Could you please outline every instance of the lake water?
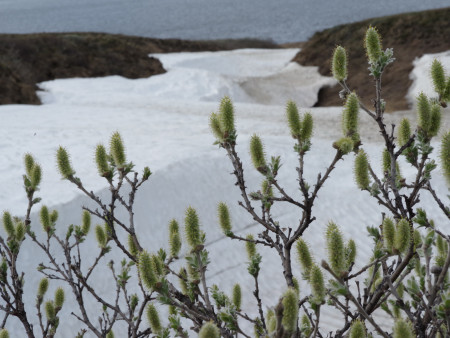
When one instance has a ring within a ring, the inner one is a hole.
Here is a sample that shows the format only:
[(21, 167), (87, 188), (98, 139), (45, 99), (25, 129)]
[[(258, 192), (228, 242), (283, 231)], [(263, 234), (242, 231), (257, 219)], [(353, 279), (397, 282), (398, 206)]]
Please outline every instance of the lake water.
[(0, 33), (60, 32), (75, 31), (92, 31), (165, 38), (201, 39), (236, 38), (253, 38), (270, 39), (280, 43), (285, 42), (304, 41), (316, 31), (344, 23), (357, 21), (367, 18), (404, 12), (446, 7), (450, 5), (449, 0), (375, 0), (237, 0), (0, 0)]

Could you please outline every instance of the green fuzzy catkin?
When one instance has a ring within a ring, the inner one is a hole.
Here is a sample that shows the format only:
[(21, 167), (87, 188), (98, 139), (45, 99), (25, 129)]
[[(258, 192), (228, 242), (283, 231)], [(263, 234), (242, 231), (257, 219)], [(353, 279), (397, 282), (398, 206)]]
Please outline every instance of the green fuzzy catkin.
[(232, 226), (228, 207), (225, 203), (221, 202), (218, 205), (218, 212), (219, 224), (224, 234), (226, 235), (231, 232)]
[(248, 258), (251, 262), (253, 256), (255, 256), (257, 252), (256, 251), (256, 246), (254, 242), (254, 238), (252, 234), (248, 234), (246, 237), (247, 241), (246, 242), (246, 249)]
[(45, 304), (45, 313), (48, 320), (49, 321), (53, 321), (55, 318), (56, 314), (55, 307), (53, 301), (47, 301)]
[(68, 179), (72, 177), (75, 173), (75, 172), (72, 168), (69, 155), (66, 149), (65, 148), (60, 146), (58, 149), (56, 154), (57, 164), (59, 171), (63, 179)]
[(49, 282), (48, 278), (45, 277), (41, 279), (38, 286), (37, 296), (42, 299), (47, 291), (48, 290)]
[(148, 321), (152, 330), (152, 333), (156, 335), (160, 332), (162, 328), (158, 312), (156, 308), (153, 304), (154, 303), (149, 303), (147, 306), (146, 312)]
[(311, 323), (307, 315), (305, 314), (304, 314), (301, 319), (301, 329), (303, 333), (304, 333), (306, 337), (309, 337), (311, 333)]
[(326, 233), (326, 237), (328, 253), (328, 257), (332, 270), (338, 275), (339, 275), (346, 270), (345, 255), (345, 249), (341, 231), (334, 222), (330, 222), (327, 228)]
[(311, 139), (313, 132), (314, 125), (314, 121), (311, 113), (308, 112), (304, 114), (301, 125), (301, 136), (302, 140), (308, 141)]
[(178, 257), (178, 255), (182, 245), (181, 238), (181, 237), (178, 231), (173, 231), (169, 233), (169, 239), (170, 255), (173, 257)]
[(436, 240), (436, 246), (438, 250), (438, 254), (441, 255), (446, 255), (448, 251), (448, 245), (446, 241), (438, 234)]
[[(386, 148), (383, 150), (382, 157), (382, 168), (384, 173), (387, 173), (388, 176), (390, 176), (391, 170), (391, 158), (389, 153), (387, 149)], [(395, 162), (397, 179), (401, 179), (401, 175), (400, 168), (397, 161)]]
[(108, 333), (106, 334), (106, 338), (114, 338), (115, 336), (114, 337), (114, 332), (112, 330), (108, 331)]
[(282, 301), (283, 307), (283, 311), (282, 324), (286, 331), (290, 332), (294, 332), (297, 327), (298, 313), (298, 297), (297, 292), (292, 288), (290, 288), (284, 293)]
[(105, 231), (101, 225), (96, 225), (95, 232), (97, 242), (100, 248), (105, 248), (107, 243), (107, 238), (105, 232)]
[(113, 133), (110, 139), (110, 152), (113, 160), (117, 168), (122, 168), (125, 166), (126, 162), (125, 148), (120, 134), (118, 133), (120, 132), (116, 132), (114, 133)]
[(422, 246), (422, 236), (418, 230), (416, 228), (414, 231), (413, 237), (414, 235), (414, 249), (416, 249)]
[(128, 238), (127, 242), (128, 246), (128, 249), (131, 254), (136, 257), (139, 253), (138, 247), (137, 247), (133, 237), (131, 234), (128, 234)]
[(444, 93), (441, 98), (444, 102), (449, 102), (450, 100), (450, 76), (448, 77), (447, 78), (446, 87)]
[(343, 137), (341, 138), (335, 142), (336, 147), (344, 154), (348, 154), (350, 152), (354, 149), (354, 143), (351, 137)]
[(309, 279), (309, 276), (310, 270), (313, 264), (313, 260), (309, 250), (308, 244), (301, 238), (300, 237), (297, 241), (296, 245), (298, 257), (301, 267), (306, 278)]
[(130, 300), (130, 308), (131, 308), (133, 312), (135, 308), (136, 309), (137, 306), (139, 302), (139, 298), (138, 297), (136, 294), (132, 294)]
[(228, 135), (232, 134), (235, 130), (234, 113), (234, 108), (231, 100), (229, 97), (225, 96), (221, 101), (219, 109), (220, 113), (219, 117), (220, 117), (219, 123), (220, 121), (221, 130)]
[(139, 255), (138, 264), (138, 268), (140, 277), (143, 282), (144, 286), (149, 290), (152, 290), (157, 280), (157, 278), (154, 270), (152, 261), (151, 257), (147, 251), (141, 251)]
[(32, 168), (30, 178), (31, 188), (35, 190), (36, 190), (39, 185), (41, 181), (42, 175), (42, 170), (40, 165), (35, 163)]
[(35, 162), (33, 157), (30, 153), (26, 153), (24, 156), (24, 164), (27, 176), (30, 177), (31, 177), (32, 173), (32, 170), (34, 166)]
[(184, 295), (188, 295), (189, 291), (188, 285), (187, 282), (187, 277), (188, 279), (187, 273), (185, 268), (181, 267), (178, 274), (179, 276), (179, 278), (178, 278), (181, 290)]
[(198, 245), (202, 244), (200, 227), (199, 223), (199, 219), (196, 211), (193, 207), (188, 207), (185, 214), (185, 230), (186, 238), (188, 243), (193, 250)]
[(292, 278), (293, 283), (293, 287), (295, 291), (296, 291), (298, 296), (300, 295), (300, 288), (298, 279), (295, 277)]
[(411, 136), (411, 128), (409, 120), (407, 118), (403, 118), (400, 122), (398, 131), (398, 135), (397, 137), (399, 146), (401, 147), (407, 143)]
[(394, 246), (398, 251), (402, 253), (406, 252), (409, 248), (410, 242), (410, 227), (409, 222), (405, 219), (401, 219), (397, 224), (394, 240)]
[(352, 324), (350, 330), (349, 338), (365, 338), (367, 337), (365, 328), (363, 322), (362, 322), (359, 320), (355, 320)]
[(310, 272), (310, 283), (313, 296), (313, 302), (316, 304), (322, 304), (325, 298), (326, 289), (325, 288), (323, 274), (320, 268), (315, 264), (312, 265)]
[(110, 170), (110, 168), (108, 162), (108, 155), (106, 149), (102, 144), (98, 144), (96, 148), (95, 155), (95, 160), (98, 172), (101, 177), (104, 177)]
[(41, 207), (40, 214), (40, 221), (44, 231), (48, 233), (51, 229), (52, 224), (50, 218), (49, 210), (48, 209), (45, 205)]
[(268, 181), (267, 180), (263, 180), (261, 186), (261, 191), (264, 196), (270, 197), (270, 198), (274, 196), (272, 187)]
[(360, 149), (358, 153), (355, 158), (354, 166), (354, 170), (355, 180), (359, 189), (363, 190), (368, 190), (370, 186), (369, 168), (369, 164), (368, 157), (365, 151), (361, 149)]
[(8, 338), (10, 337), (9, 334), (8, 330), (4, 328), (0, 330), (0, 338)]
[(332, 72), (333, 76), (337, 81), (341, 82), (346, 80), (348, 75), (347, 66), (348, 68), (347, 56), (346, 49), (341, 46), (337, 46), (334, 51), (332, 61)]
[(393, 246), (394, 248), (395, 235), (396, 232), (394, 222), (390, 217), (385, 217), (382, 224), (383, 226), (382, 230), (383, 236), (383, 242), (385, 249), (389, 251), (390, 252), (392, 252)]
[(251, 137), (250, 144), (250, 153), (253, 164), (255, 168), (256, 169), (261, 172), (264, 173), (267, 167), (263, 145), (261, 140), (260, 137), (255, 134)]
[(52, 225), (56, 222), (59, 216), (58, 212), (57, 210), (53, 210), (49, 215), (50, 221)]
[(288, 125), (290, 129), (291, 135), (294, 138), (299, 138), (301, 133), (301, 124), (300, 117), (296, 103), (292, 101), (288, 101), (286, 108), (286, 114)]
[(355, 263), (357, 252), (356, 244), (354, 240), (352, 239), (350, 239), (347, 243), (346, 248), (345, 246), (346, 258), (346, 270), (348, 270), (350, 266), (354, 263)]
[(158, 255), (153, 254), (151, 257), (153, 268), (157, 276), (163, 276), (164, 274), (164, 264), (160, 257)]
[(65, 299), (65, 294), (63, 288), (59, 287), (58, 287), (55, 292), (54, 301), (55, 308), (58, 310), (61, 309), (64, 303)]
[(82, 216), (82, 220), (81, 229), (84, 235), (87, 235), (89, 232), (91, 224), (91, 214), (86, 210), (84, 210)]
[(224, 138), (224, 133), (222, 129), (221, 128), (218, 114), (214, 113), (211, 113), (209, 121), (209, 125), (212, 132), (215, 137), (218, 141), (222, 142)]
[(347, 97), (344, 107), (342, 119), (342, 125), (344, 136), (351, 136), (358, 132), (359, 105), (359, 99), (355, 93), (350, 93)]
[(201, 338), (220, 338), (220, 332), (216, 325), (212, 322), (206, 322), (202, 327), (199, 332), (198, 337)]
[(7, 211), (6, 210), (3, 214), (3, 224), (5, 231), (8, 236), (9, 237), (14, 238), (15, 234), (15, 229), (13, 220), (11, 214)]
[(266, 317), (267, 327), (268, 333), (271, 333), (275, 331), (276, 329), (277, 324), (277, 320), (274, 312), (273, 309), (269, 309), (267, 312)]
[(232, 293), (232, 301), (236, 308), (237, 309), (239, 310), (241, 308), (242, 294), (240, 285), (237, 283), (233, 286)]
[(431, 107), (430, 116), (429, 136), (433, 137), (437, 135), (440, 129), (441, 123), (442, 114), (441, 111), (441, 107), (438, 103), (433, 103)]
[(26, 229), (25, 225), (22, 221), (18, 221), (15, 227), (15, 237), (18, 242), (21, 242), (24, 238), (25, 237)]
[(441, 147), (440, 152), (440, 158), (444, 176), (445, 176), (448, 185), (450, 186), (450, 131), (443, 135)]
[(416, 337), (413, 331), (413, 329), (411, 323), (401, 318), (397, 318), (395, 322), (393, 330), (393, 338), (414, 338)]
[(434, 59), (431, 66), (431, 76), (433, 83), (435, 92), (439, 94), (442, 97), (445, 92), (446, 88), (446, 78), (444, 69), (441, 63), (441, 62), (436, 59)]
[(418, 125), (423, 131), (427, 132), (429, 131), (431, 110), (430, 103), (427, 96), (422, 92), (421, 92), (417, 98), (417, 107), (418, 121)]
[(373, 64), (376, 63), (382, 54), (382, 50), (381, 39), (375, 27), (369, 27), (366, 32), (365, 36), (365, 40), (364, 40), (366, 52), (369, 62)]

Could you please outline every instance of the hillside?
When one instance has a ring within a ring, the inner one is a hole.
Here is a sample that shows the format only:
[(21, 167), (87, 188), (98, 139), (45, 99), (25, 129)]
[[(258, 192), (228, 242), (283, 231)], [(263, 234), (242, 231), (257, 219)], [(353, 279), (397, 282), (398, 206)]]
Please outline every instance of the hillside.
[(36, 83), (48, 80), (77, 77), (97, 77), (111, 75), (119, 75), (129, 78), (142, 78), (166, 72), (158, 60), (147, 56), (151, 53), (159, 53), (193, 51), (208, 51), (227, 50), (247, 47), (262, 48), (274, 48), (274, 44), (270, 42), (249, 39), (237, 40), (199, 41), (186, 41), (175, 39), (155, 39), (118, 35), (94, 33), (70, 33), (52, 34), (0, 35), (0, 104), (41, 104), (36, 94), (37, 87)]
[[(383, 48), (393, 48), (396, 62), (388, 67), (382, 78), (383, 95), (387, 102), (387, 111), (407, 109), (408, 103), (405, 98), (406, 93), (411, 83), (409, 75), (413, 67), (412, 63), (414, 59), (424, 54), (435, 53), (450, 50), (450, 8), (406, 14), (371, 19), (351, 24), (343, 25), (322, 31), (317, 33), (303, 45), (301, 52), (293, 60), (303, 65), (319, 66), (319, 70), (322, 75), (331, 75), (330, 62), (332, 51), (336, 45), (341, 45), (346, 48), (349, 58), (349, 76), (348, 81), (349, 87), (356, 90), (366, 104), (371, 105), (370, 100), (374, 94), (374, 85), (371, 81), (367, 81), (367, 64), (362, 43), (365, 32), (368, 26), (376, 26), (383, 39)], [(336, 106), (342, 103), (338, 95), (341, 86), (336, 86), (320, 90), (318, 106)]]

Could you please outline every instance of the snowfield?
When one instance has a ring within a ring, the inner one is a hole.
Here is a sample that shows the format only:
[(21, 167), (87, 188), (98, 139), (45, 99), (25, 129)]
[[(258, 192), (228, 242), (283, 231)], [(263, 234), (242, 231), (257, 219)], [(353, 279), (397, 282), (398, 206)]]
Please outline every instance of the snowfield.
[[(43, 179), (38, 196), (42, 197), (42, 203), (59, 211), (58, 233), (64, 234), (68, 225), (81, 223), (81, 205), (93, 206), (71, 183), (60, 179), (55, 162), (55, 151), (60, 144), (69, 150), (74, 168), (86, 187), (102, 196), (108, 196), (107, 182), (98, 176), (94, 160), (94, 148), (99, 143), (107, 144), (112, 133), (119, 130), (125, 142), (128, 160), (133, 162), (138, 173), (148, 164), (154, 174), (138, 192), (135, 207), (135, 222), (141, 243), (150, 253), (168, 247), (167, 224), (173, 217), (183, 224), (185, 210), (189, 205), (197, 209), (206, 237), (212, 263), (207, 273), (208, 285), (216, 284), (226, 292), (230, 292), (233, 284), (239, 281), (243, 289), (243, 309), (254, 317), (253, 279), (247, 272), (244, 244), (226, 238), (219, 229), (216, 213), (217, 202), (224, 201), (230, 208), (234, 230), (238, 234), (257, 233), (257, 226), (238, 204), (240, 195), (231, 172), (232, 168), (224, 150), (212, 145), (214, 141), (208, 126), (209, 113), (217, 110), (221, 98), (226, 94), (231, 97), (235, 105), (239, 152), (244, 165), (247, 186), (252, 192), (259, 189), (263, 177), (252, 168), (248, 148), (249, 137), (254, 133), (262, 136), (268, 156), (280, 155), (283, 164), (278, 177), (286, 191), (299, 198), (296, 182), (296, 158), (285, 120), (284, 106), (288, 99), (296, 100), (302, 112), (311, 111), (315, 120), (315, 131), (305, 169), (307, 180), (313, 185), (319, 172), (324, 172), (334, 156), (333, 141), (340, 137), (341, 107), (311, 108), (321, 87), (334, 83), (332, 79), (320, 76), (314, 67), (303, 67), (289, 62), (298, 49), (279, 50), (242, 50), (222, 52), (184, 53), (153, 55), (159, 58), (168, 72), (148, 79), (131, 80), (115, 76), (91, 79), (68, 79), (40, 83), (40, 96), (44, 104), (40, 106), (9, 105), (0, 107), (1, 131), (0, 147), (3, 158), (0, 168), (0, 208), (22, 217), (26, 209), (26, 198), (23, 188), (23, 154), (31, 152), (43, 167)], [(353, 153), (339, 162), (316, 202), (314, 215), (317, 219), (304, 234), (317, 261), (326, 256), (323, 230), (331, 219), (341, 227), (347, 239), (353, 237), (358, 245), (357, 266), (363, 266), (371, 255), (370, 247), (371, 241), (366, 234), (366, 226), (379, 226), (383, 209), (366, 193), (359, 192), (353, 179)], [(21, 270), (25, 271), (25, 293), (28, 304), (28, 313), (35, 321), (36, 333), (38, 328), (35, 305), (37, 283), (43, 277), (35, 270), (38, 263), (47, 261), (39, 249), (27, 239), (20, 253)], [(260, 290), (264, 304), (274, 306), (285, 289), (279, 258), (264, 248), (258, 248), (263, 256)], [(363, 145), (374, 167), (381, 173), (381, 139), (369, 118), (361, 113), (361, 132)], [(62, 286), (66, 289), (67, 301), (62, 310), (57, 337), (71, 337), (85, 326), (69, 313), (80, 313), (67, 286)], [(116, 249), (100, 262), (101, 267), (92, 277), (91, 283), (102, 290), (101, 294), (113, 297), (114, 282), (106, 265), (111, 259), (116, 259), (116, 271), (122, 257)], [(423, 90), (430, 94), (428, 70), (433, 56), (425, 56), (415, 62), (410, 97)], [(285, 204), (273, 209), (282, 227), (294, 227), (301, 212)], [(425, 193), (420, 202), (434, 218), (439, 227), (448, 229), (448, 220)], [(92, 232), (83, 245), (87, 268), (99, 250)], [(341, 325), (340, 312), (324, 309), (322, 328)], [(448, 192), (443, 176), (436, 169), (432, 183), (443, 200)], [(7, 326), (14, 337), (24, 336), (20, 322), (10, 319)], [(415, 121), (415, 112), (407, 111), (388, 115), (387, 120), (394, 123), (406, 115)], [(305, 295), (309, 288), (301, 278), (299, 266), (295, 263), (294, 274), (300, 281), (300, 293)], [(101, 308), (87, 295), (88, 313), (99, 316)], [(407, 180), (414, 178), (414, 170), (404, 162), (400, 162), (402, 173)], [(43, 234), (36, 214), (39, 204), (32, 218), (32, 227), (36, 233)], [(446, 109), (441, 131), (450, 128), (449, 109)], [(450, 70), (450, 52), (437, 55)], [(127, 336), (120, 323), (114, 330), (117, 337)], [(48, 297), (60, 283), (51, 280)], [(124, 210), (119, 210), (119, 218), (128, 219)]]

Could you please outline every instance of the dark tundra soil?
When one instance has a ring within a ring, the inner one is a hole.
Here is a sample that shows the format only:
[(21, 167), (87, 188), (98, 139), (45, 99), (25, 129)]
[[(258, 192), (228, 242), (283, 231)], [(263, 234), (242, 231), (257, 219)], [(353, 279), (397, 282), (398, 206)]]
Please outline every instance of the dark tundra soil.
[[(412, 63), (415, 58), (425, 54), (442, 52), (450, 49), (450, 8), (377, 18), (335, 27), (317, 33), (303, 45), (301, 52), (293, 59), (303, 65), (319, 66), (320, 73), (327, 76), (331, 75), (330, 65), (332, 52), (336, 45), (341, 45), (346, 48), (349, 59), (349, 72), (348, 83), (350, 88), (354, 89), (367, 105), (372, 106), (371, 100), (374, 96), (374, 83), (368, 75), (365, 51), (363, 47), (363, 41), (366, 29), (370, 26), (376, 27), (383, 39), (383, 48), (393, 48), (396, 61), (387, 67), (382, 79), (383, 96), (387, 103), (387, 110), (391, 111), (407, 109), (408, 105), (405, 96), (411, 84), (409, 75), (413, 67)], [(338, 86), (324, 88), (320, 91), (317, 106), (334, 106), (343, 104), (337, 93), (342, 89)]]

